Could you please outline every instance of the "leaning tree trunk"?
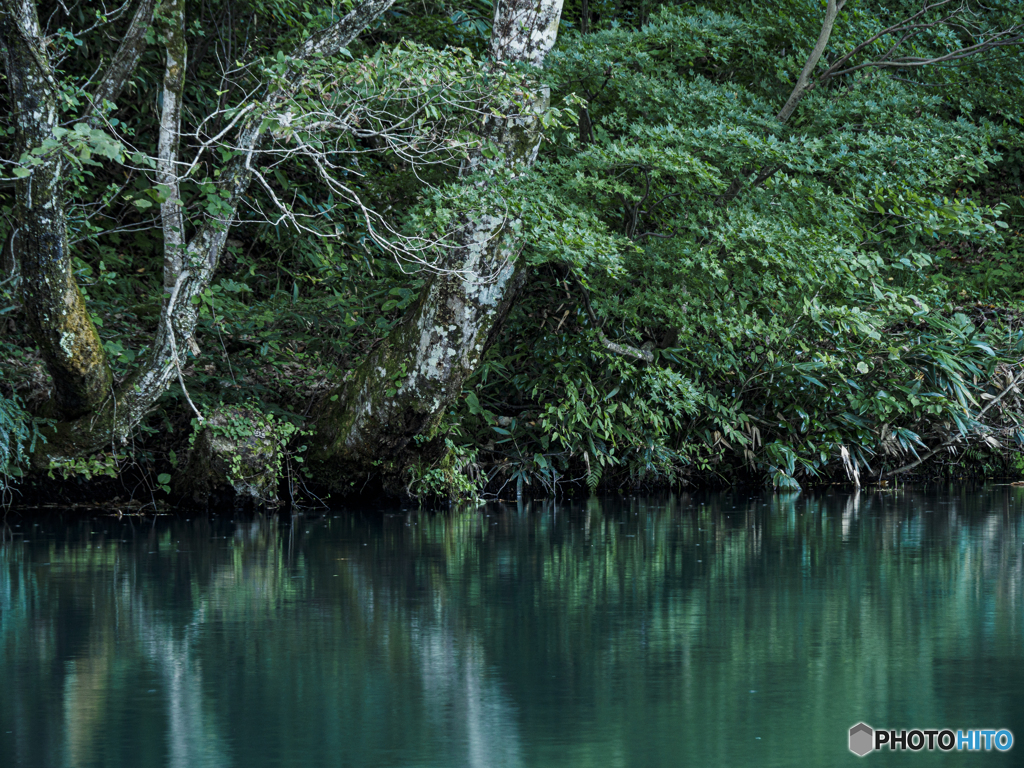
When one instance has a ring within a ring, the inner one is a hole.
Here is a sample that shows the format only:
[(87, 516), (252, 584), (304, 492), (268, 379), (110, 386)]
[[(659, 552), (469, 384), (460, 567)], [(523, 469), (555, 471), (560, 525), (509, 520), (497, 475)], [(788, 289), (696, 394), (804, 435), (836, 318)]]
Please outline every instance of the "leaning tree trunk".
[[(525, 277), (515, 260), (526, 239), (520, 221), (483, 211), (467, 216), (455, 234), (455, 244), (442, 261), (440, 270), (426, 285), (420, 299), (401, 324), (327, 403), (318, 421), (317, 441), (310, 462), (322, 482), (337, 490), (347, 490), (371, 475), (378, 475), (388, 491), (400, 493), (407, 483), (406, 469), (432, 447), (430, 441), (446, 409), (456, 399), (503, 322)], [(541, 66), (556, 39), (563, 0), (503, 0), (497, 3), (490, 47), (496, 61)], [(540, 114), (548, 107), (547, 89), (537, 88), (532, 114), (493, 120), (485, 128), (488, 138), (503, 148), (507, 164), (520, 171), (535, 163), (541, 139)], [(472, 169), (480, 159), (472, 157), (467, 169)], [(432, 450), (441, 450), (435, 440)]]

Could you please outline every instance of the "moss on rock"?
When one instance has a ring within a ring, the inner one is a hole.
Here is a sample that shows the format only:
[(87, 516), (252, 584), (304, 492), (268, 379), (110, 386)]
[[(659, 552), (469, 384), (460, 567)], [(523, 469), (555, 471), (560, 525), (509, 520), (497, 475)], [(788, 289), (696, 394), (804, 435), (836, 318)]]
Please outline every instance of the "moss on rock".
[(178, 491), (198, 504), (207, 504), (212, 496), (232, 492), (238, 501), (265, 506), (279, 506), (278, 489), (284, 464), (286, 442), (297, 428), (286, 422), (275, 421), (273, 417), (250, 407), (226, 407), (215, 412), (198, 427), (192, 438), (192, 447), (184, 473), (177, 478)]

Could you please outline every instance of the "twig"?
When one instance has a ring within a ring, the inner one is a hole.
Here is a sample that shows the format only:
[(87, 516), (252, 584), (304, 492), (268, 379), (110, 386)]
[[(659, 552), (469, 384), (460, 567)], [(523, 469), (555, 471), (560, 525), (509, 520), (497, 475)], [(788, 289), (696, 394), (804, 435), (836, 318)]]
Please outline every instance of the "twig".
[[(888, 477), (908, 471), (918, 466), (941, 450), (951, 445), (967, 435), (958, 435), (948, 439), (930, 451), (913, 462), (886, 473), (884, 476)], [(988, 410), (998, 403), (1010, 392), (1015, 390), (1017, 385), (1024, 379), (1024, 371), (1022, 371), (1004, 390), (1001, 394), (989, 402), (977, 415), (976, 420), (980, 420)]]
[(654, 356), (652, 352), (611, 341), (602, 331), (601, 324), (591, 305), (589, 298), (589, 292), (578, 278), (568, 270), (580, 289), (586, 311), (602, 344), (609, 350), (622, 356), (634, 358), (650, 364), (654, 364)]

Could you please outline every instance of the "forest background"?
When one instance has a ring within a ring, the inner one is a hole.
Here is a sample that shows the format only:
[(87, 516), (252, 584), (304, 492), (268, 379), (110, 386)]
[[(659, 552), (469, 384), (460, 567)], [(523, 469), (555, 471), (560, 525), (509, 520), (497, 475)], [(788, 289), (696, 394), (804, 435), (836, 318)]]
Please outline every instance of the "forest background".
[(221, 489), (262, 501), (374, 490), (429, 498), (754, 480), (790, 490), (815, 481), (873, 482), (908, 476), (1024, 474), (1024, 337), (1020, 301), (1024, 286), (1024, 31), (1021, 2), (794, 0), (654, 3), (643, 0), (472, 0), (468, 3), (202, 0), (95, 2), (1, 0), (0, 174), (0, 483), (7, 499), (57, 490), (202, 502)]

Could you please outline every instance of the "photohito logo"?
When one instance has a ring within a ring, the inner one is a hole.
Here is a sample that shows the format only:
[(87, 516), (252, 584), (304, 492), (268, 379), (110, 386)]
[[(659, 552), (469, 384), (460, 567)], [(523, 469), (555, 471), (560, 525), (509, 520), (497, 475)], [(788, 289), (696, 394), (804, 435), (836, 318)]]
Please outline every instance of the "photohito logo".
[(975, 729), (954, 731), (947, 729), (877, 730), (862, 722), (849, 729), (849, 748), (852, 753), (862, 757), (873, 751), (882, 749), (919, 751), (923, 749), (947, 751), (955, 750), (970, 751), (992, 750), (1007, 751), (1013, 746), (1013, 734), (1007, 729)]

